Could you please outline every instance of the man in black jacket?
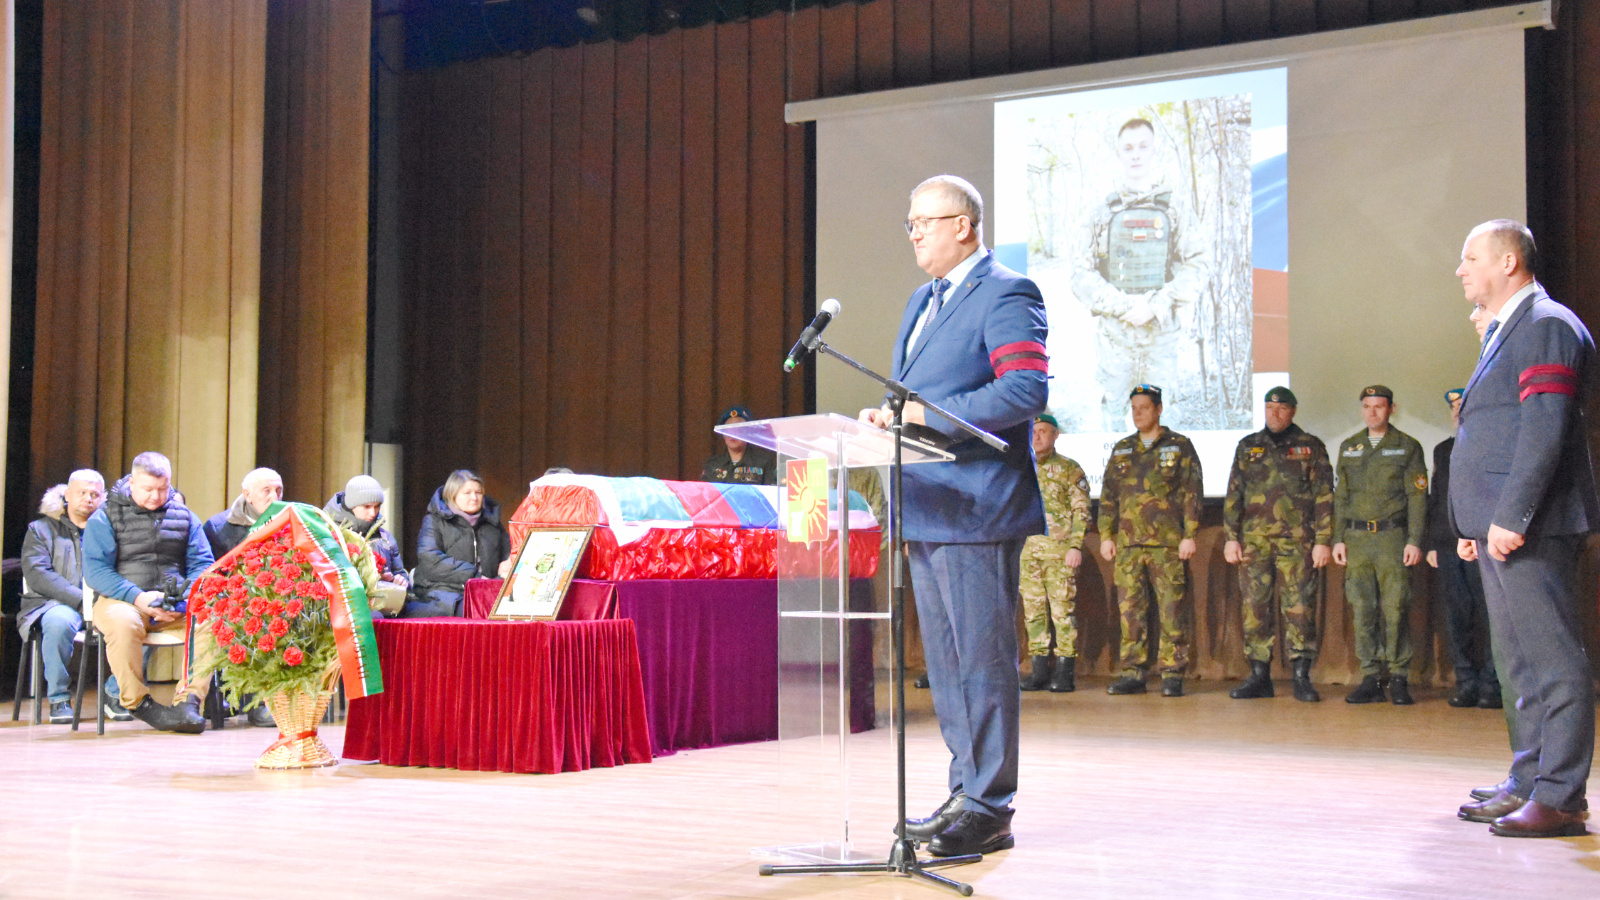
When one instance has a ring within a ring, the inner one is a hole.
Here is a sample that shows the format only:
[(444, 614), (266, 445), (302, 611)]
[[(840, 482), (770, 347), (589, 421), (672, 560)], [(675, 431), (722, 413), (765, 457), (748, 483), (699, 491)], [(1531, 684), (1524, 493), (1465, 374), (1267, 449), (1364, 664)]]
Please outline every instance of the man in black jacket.
[[(17, 625), (24, 638), (37, 622), (42, 631), (43, 659), (50, 723), (70, 723), (72, 712), (69, 697), (69, 663), (77, 633), (82, 630), (82, 533), (89, 519), (104, 503), (105, 485), (103, 477), (91, 468), (73, 472), (65, 486), (46, 493), (40, 517), (28, 525), (20, 555), (24, 580)], [(108, 682), (106, 709), (108, 716), (118, 721), (130, 718), (115, 697), (115, 682)]]

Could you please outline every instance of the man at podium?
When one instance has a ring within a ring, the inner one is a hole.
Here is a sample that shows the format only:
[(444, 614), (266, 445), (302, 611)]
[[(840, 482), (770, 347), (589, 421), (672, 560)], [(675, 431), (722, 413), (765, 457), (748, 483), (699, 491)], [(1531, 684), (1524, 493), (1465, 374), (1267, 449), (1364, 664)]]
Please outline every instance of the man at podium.
[[(927, 842), (935, 857), (990, 852), (1013, 847), (1011, 803), (1017, 788), (1020, 696), (1017, 667), (1019, 649), (1015, 631), (1021, 550), (1025, 538), (1047, 531), (1030, 446), (1031, 421), (1045, 409), (1047, 396), (1046, 317), (1041, 293), (1032, 281), (1000, 265), (982, 243), (983, 198), (968, 181), (942, 174), (924, 181), (913, 191), (906, 227), (919, 266), (934, 279), (911, 294), (893, 350), (893, 377), (930, 402), (1009, 443), (1004, 453), (967, 437), (951, 422), (913, 401), (904, 407), (905, 422), (925, 425), (956, 439), (953, 461), (914, 466), (904, 469), (903, 522), (929, 679), (942, 735), (951, 753), (948, 798), (931, 817), (907, 821), (906, 836)], [(861, 420), (887, 429), (894, 419), (888, 407), (861, 411)]]

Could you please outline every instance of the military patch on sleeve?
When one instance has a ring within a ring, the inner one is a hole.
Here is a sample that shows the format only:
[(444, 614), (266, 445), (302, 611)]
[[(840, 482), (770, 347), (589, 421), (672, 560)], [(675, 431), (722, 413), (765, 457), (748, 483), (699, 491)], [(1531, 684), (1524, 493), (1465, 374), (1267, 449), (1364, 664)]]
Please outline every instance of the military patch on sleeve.
[(1079, 489), (1087, 493), (1089, 489), (1089, 482), (1086, 475), (1079, 477), (1077, 484)]
[(1415, 486), (1418, 491), (1425, 491), (1427, 488), (1427, 474), (1418, 474), (1414, 481)]

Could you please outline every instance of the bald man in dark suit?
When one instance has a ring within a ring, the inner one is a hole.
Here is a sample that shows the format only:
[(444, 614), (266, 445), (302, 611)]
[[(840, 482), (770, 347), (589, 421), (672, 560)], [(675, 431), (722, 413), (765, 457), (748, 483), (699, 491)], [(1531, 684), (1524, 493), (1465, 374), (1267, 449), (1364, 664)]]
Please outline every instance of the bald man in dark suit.
[(1459, 432), (1451, 457), (1450, 510), (1462, 558), (1480, 562), (1493, 640), (1506, 667), (1501, 675), (1521, 701), (1511, 721), (1513, 757), (1510, 773), (1493, 798), (1461, 807), (1461, 818), (1490, 822), (1493, 834), (1510, 837), (1582, 836), (1587, 812), (1585, 790), (1592, 763), (1595, 733), (1593, 681), (1580, 630), (1575, 574), (1583, 539), (1600, 521), (1583, 411), (1595, 346), (1587, 329), (1570, 310), (1550, 298), (1534, 278), (1535, 247), (1527, 227), (1509, 219), (1481, 224), (1468, 235), (1458, 270), (1467, 300), (1482, 305), (1493, 318), (1459, 413)]

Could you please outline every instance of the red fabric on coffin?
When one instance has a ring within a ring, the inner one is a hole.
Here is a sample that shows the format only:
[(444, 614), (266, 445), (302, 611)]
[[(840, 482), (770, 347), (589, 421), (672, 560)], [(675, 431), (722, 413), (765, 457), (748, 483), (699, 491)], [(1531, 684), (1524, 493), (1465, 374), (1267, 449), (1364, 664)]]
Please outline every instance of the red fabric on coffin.
[(353, 759), (375, 759), (387, 765), (448, 767), (466, 770), (553, 773), (650, 761), (650, 739), (633, 622), (621, 619), (587, 622), (506, 622), (451, 619), (382, 620), (373, 624), (380, 656), (385, 666), (385, 692), (350, 703), (343, 756)]
[[(579, 574), (589, 579), (615, 581), (662, 579), (763, 579), (777, 576), (776, 544), (780, 537), (778, 530), (701, 527), (682, 529), (650, 529), (642, 538), (620, 547), (611, 527), (596, 527)], [(876, 574), (880, 556), (880, 531), (853, 531), (850, 536), (852, 577), (871, 578)], [(830, 552), (837, 542), (836, 538), (828, 542)]]
[[(615, 617), (615, 588), (608, 583), (575, 579), (570, 584), (558, 618), (561, 621), (585, 621)], [(480, 578), (468, 580), (464, 593), (463, 619), (488, 619), (504, 582), (499, 579)]]

